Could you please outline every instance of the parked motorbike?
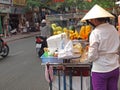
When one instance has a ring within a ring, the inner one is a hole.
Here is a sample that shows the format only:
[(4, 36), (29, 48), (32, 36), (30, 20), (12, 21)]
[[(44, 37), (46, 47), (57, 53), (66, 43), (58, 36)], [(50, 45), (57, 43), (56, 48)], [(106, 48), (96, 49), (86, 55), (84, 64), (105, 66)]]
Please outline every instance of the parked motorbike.
[(5, 41), (0, 37), (0, 56), (4, 57), (3, 58), (8, 56), (9, 52), (9, 47)]
[(44, 52), (44, 48), (47, 47), (47, 43), (46, 39), (48, 39), (46, 37), (38, 36), (36, 36), (36, 51), (38, 55), (38, 57), (41, 57), (42, 56)]

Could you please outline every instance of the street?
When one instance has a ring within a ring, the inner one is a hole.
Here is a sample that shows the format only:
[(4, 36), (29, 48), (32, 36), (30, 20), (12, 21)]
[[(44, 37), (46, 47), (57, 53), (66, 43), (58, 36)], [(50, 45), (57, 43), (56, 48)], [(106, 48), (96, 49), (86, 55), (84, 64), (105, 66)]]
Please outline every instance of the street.
[[(42, 66), (40, 60), (37, 56), (35, 49), (35, 37), (30, 37), (28, 38), (22, 39), (9, 42), (8, 44), (10, 48), (10, 53), (8, 57), (3, 59), (1, 57), (0, 60), (0, 90), (48, 90), (49, 85), (45, 79), (44, 70), (44, 66)], [(119, 86), (120, 84), (120, 79), (119, 81)], [(117, 90), (120, 90), (120, 86), (119, 89)]]
[(36, 54), (35, 49), (35, 41), (34, 43), (35, 38), (33, 37), (30, 38), (22, 39), (10, 42), (8, 44), (10, 48), (10, 53), (8, 57), (3, 59), (1, 57), (0, 60), (0, 90), (48, 90), (48, 84), (45, 79), (44, 74), (44, 66), (41, 66), (41, 63), (39, 59)]

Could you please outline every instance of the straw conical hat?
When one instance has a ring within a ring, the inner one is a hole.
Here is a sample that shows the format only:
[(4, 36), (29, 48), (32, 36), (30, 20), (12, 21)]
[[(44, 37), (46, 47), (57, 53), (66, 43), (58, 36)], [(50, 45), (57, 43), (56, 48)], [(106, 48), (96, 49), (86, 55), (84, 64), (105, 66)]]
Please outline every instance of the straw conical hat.
[(96, 5), (98, 4), (94, 5), (92, 9), (81, 19), (82, 22), (86, 20), (97, 18), (102, 18), (107, 17), (114, 18), (114, 16), (104, 9), (98, 5)]

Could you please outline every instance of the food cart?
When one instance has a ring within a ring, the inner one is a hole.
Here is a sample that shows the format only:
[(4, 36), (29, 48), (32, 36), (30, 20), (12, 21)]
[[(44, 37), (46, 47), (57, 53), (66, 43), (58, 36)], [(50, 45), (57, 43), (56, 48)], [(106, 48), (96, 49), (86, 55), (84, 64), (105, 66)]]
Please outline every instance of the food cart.
[[(81, 57), (80, 55), (76, 54), (71, 57), (64, 58), (60, 59), (58, 57), (48, 56), (49, 57), (42, 56), (41, 58), (42, 62), (42, 66), (43, 65), (47, 66), (47, 70), (49, 81), (50, 90), (92, 90), (91, 79), (91, 70), (92, 64), (87, 62), (79, 62), (79, 61)], [(51, 67), (53, 67), (53, 78), (51, 79), (50, 75), (51, 73), (49, 71), (49, 67), (53, 66)]]
[[(68, 51), (61, 54), (64, 55), (62, 56), (67, 55), (67, 57), (59, 58), (59, 54), (57, 58), (56, 53), (56, 51), (60, 51), (58, 49), (62, 46), (61, 43), (62, 39), (60, 38), (64, 35), (60, 34), (59, 35), (54, 37), (54, 35), (48, 38), (47, 41), (48, 47), (49, 49), (54, 49), (54, 55), (52, 55), (48, 56), (48, 49), (44, 49), (46, 50), (44, 54), (41, 58), (42, 64), (43, 66), (44, 64), (46, 68), (45, 71), (48, 74), (44, 74), (47, 75), (47, 78), (46, 78), (48, 82), (50, 87), (48, 88), (51, 90), (92, 90), (91, 79), (91, 68), (92, 64), (90, 63), (84, 62), (80, 62), (82, 57), (83, 60), (83, 55), (78, 54), (80, 53), (84, 53), (82, 48), (80, 47), (79, 43), (81, 43), (81, 45), (84, 49), (88, 43), (86, 40), (68, 40), (68, 38), (71, 39), (68, 36), (68, 34), (64, 34), (66, 35), (64, 39), (62, 40), (68, 41), (72, 41), (73, 46), (76, 46), (75, 52), (78, 52), (74, 54), (72, 54), (72, 56), (70, 56), (67, 54), (72, 51)], [(50, 24), (54, 23), (56, 21), (61, 22), (66, 21), (66, 24), (62, 24), (65, 25), (67, 28), (69, 21), (69, 19), (72, 18), (81, 18), (82, 16), (82, 14), (59, 14), (55, 15), (48, 15), (46, 18), (47, 21), (51, 23)], [(69, 50), (71, 50), (72, 46), (71, 48), (69, 46)], [(68, 49), (68, 47), (65, 48)], [(72, 45), (67, 45), (70, 46)], [(52, 66), (52, 71), (51, 69)], [(51, 51), (53, 50), (49, 50)], [(51, 54), (50, 52), (49, 54)]]

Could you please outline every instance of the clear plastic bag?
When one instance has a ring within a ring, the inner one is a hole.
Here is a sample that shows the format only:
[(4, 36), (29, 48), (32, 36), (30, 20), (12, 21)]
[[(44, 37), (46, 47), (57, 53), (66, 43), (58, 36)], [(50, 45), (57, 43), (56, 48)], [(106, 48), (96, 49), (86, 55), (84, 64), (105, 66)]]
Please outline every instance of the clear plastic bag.
[(73, 45), (71, 40), (69, 40), (63, 49), (59, 49), (58, 52), (58, 58), (64, 58), (62, 59), (67, 58), (73, 57)]

